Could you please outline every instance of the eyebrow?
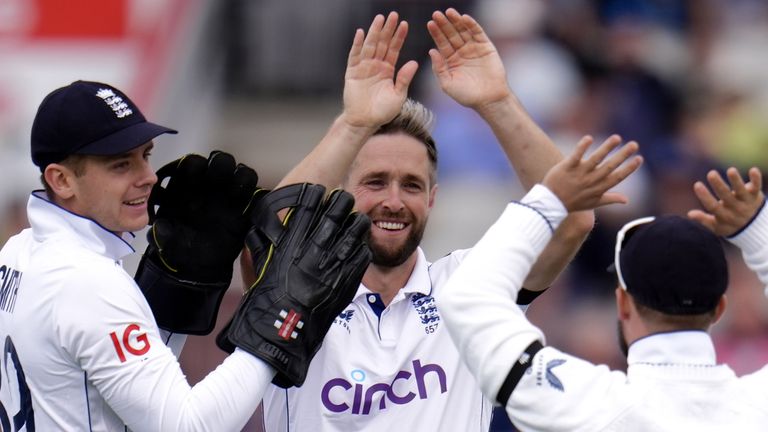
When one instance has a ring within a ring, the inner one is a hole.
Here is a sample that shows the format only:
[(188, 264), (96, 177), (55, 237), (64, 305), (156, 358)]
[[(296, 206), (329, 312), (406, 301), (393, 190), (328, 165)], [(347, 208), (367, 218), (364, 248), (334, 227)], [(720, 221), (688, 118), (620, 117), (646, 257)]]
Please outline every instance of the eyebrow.
[[(104, 161), (109, 162), (129, 158), (131, 153), (142, 147), (140, 146), (126, 152), (113, 155), (106, 155), (100, 156)], [(149, 145), (143, 149), (143, 152), (150, 151), (154, 148), (154, 144), (150, 142), (150, 145)]]

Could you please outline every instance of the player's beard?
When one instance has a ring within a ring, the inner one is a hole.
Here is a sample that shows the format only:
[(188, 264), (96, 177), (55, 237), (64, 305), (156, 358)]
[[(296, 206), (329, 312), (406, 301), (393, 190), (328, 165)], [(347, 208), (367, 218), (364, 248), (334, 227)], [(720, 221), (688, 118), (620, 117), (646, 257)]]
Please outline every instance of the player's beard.
[(405, 240), (401, 245), (394, 247), (387, 247), (377, 242), (372, 235), (369, 244), (372, 254), (372, 264), (383, 267), (395, 267), (404, 263), (413, 253), (419, 245), (423, 237), (426, 225), (426, 219), (419, 221), (415, 221), (410, 225), (411, 230)]
[(628, 344), (626, 338), (624, 334), (622, 321), (617, 320), (617, 332), (619, 347), (625, 358), (628, 356)]

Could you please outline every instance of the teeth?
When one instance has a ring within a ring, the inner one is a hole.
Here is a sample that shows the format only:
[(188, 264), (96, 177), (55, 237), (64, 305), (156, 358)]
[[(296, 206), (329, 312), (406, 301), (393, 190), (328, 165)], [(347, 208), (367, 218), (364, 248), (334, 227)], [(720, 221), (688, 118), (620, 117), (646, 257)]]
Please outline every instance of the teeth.
[(130, 205), (138, 205), (143, 204), (146, 200), (146, 198), (142, 198), (138, 199), (130, 201), (126, 201), (127, 204)]
[(376, 222), (376, 226), (382, 229), (389, 230), (401, 230), (405, 227), (405, 223), (391, 222), (386, 222), (378, 221), (380, 222)]

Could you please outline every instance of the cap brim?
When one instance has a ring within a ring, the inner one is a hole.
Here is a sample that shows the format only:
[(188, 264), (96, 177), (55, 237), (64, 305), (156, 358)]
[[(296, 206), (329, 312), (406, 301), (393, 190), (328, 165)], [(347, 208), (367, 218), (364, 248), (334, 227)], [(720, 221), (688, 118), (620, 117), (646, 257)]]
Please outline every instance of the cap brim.
[(127, 127), (108, 136), (84, 146), (73, 152), (74, 154), (97, 155), (114, 155), (127, 152), (148, 142), (162, 134), (177, 134), (178, 131), (149, 122), (142, 122)]

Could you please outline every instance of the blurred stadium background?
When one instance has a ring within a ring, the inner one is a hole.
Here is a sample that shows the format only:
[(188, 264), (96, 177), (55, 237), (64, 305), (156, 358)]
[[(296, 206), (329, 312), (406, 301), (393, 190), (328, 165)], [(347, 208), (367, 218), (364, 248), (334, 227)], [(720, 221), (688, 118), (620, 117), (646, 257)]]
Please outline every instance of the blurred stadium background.
[[(271, 187), (315, 145), (340, 109), (345, 61), (355, 27), (367, 27), (374, 14), (396, 10), (412, 27), (401, 59), (416, 59), (422, 65), (410, 93), (438, 114), (434, 133), (440, 152), (440, 191), (423, 246), (432, 260), (451, 250), (471, 246), (510, 200), (523, 194), (489, 130), (476, 115), (442, 95), (433, 80), (427, 52), (431, 44), (425, 25), (432, 11), (451, 6), (475, 16), (486, 29), (505, 60), (511, 86), (532, 115), (566, 153), (583, 133), (601, 138), (615, 132), (639, 142), (647, 164), (620, 188), (631, 197), (630, 205), (600, 209), (595, 230), (565, 274), (528, 312), (545, 331), (550, 343), (591, 360), (622, 369), (625, 364), (616, 347), (613, 277), (604, 271), (612, 257), (614, 232), (628, 219), (647, 214), (682, 214), (697, 206), (690, 187), (710, 169), (768, 167), (768, 56), (759, 53), (768, 45), (768, 2), (762, 0), (229, 0), (0, 0), (0, 237), (3, 241), (26, 224), (24, 208), (29, 191), (39, 187), (38, 173), (29, 159), (29, 131), (37, 106), (47, 92), (80, 78), (108, 82), (129, 93), (149, 119), (181, 130), (180, 135), (160, 137), (153, 158), (156, 168), (186, 152), (229, 151), (258, 170), (263, 187)], [(728, 247), (731, 266), (730, 307), (714, 331), (721, 361), (729, 362), (738, 373), (749, 372), (768, 362), (768, 311), (759, 282), (745, 267), (737, 252)], [(223, 358), (211, 338), (191, 338), (181, 360), (191, 382), (197, 382)], [(219, 318), (224, 322), (238, 301), (243, 283), (234, 281)], [(492, 430), (510, 432), (513, 428), (500, 414)], [(245, 430), (261, 430), (257, 416)], [(135, 245), (140, 252), (145, 244), (140, 234)], [(131, 272), (138, 256), (125, 263)]]

